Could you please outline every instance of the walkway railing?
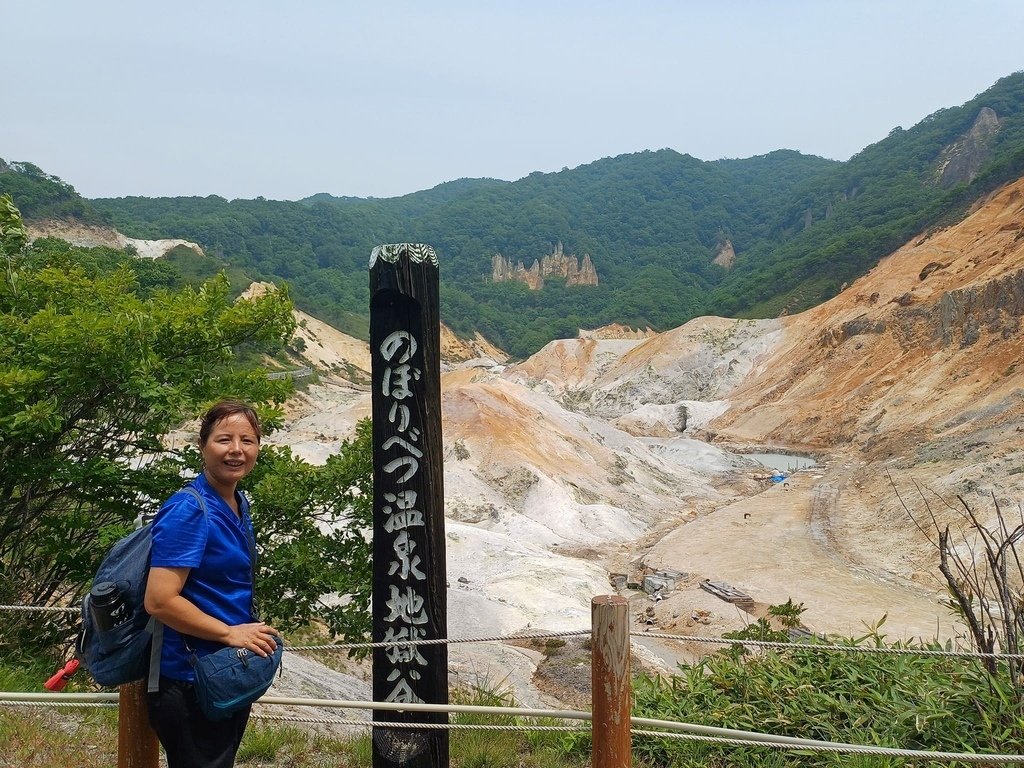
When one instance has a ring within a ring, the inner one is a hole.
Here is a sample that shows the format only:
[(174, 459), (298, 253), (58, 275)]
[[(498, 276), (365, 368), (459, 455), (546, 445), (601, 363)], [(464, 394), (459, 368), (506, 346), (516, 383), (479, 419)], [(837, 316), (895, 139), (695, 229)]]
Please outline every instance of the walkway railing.
[[(683, 739), (743, 747), (886, 756), (919, 760), (987, 764), (1024, 764), (1024, 755), (965, 753), (903, 749), (809, 739), (632, 716), (629, 659), (630, 639), (628, 605), (623, 597), (601, 596), (592, 601), (592, 628), (588, 631), (518, 633), (513, 635), (380, 643), (343, 643), (324, 645), (289, 646), (288, 652), (347, 650), (414, 645), (501, 642), (591, 636), (593, 701), (592, 712), (469, 705), (438, 705), (263, 696), (253, 714), (254, 719), (272, 722), (309, 723), (393, 729), (397, 728), (466, 730), (587, 732), (587, 723), (592, 737), (594, 768), (626, 768), (631, 762), (631, 736)], [(118, 693), (68, 693), (0, 692), (0, 705), (35, 707), (119, 707), (118, 768), (156, 768), (159, 759), (156, 739), (148, 725), (145, 703), (145, 682), (122, 685)], [(509, 724), (412, 723), (404, 724), (356, 719), (275, 715), (263, 711), (275, 705), (324, 709), (424, 711), (522, 718), (524, 722)], [(772, 649), (796, 649), (829, 653), (875, 653), (979, 659), (1021, 659), (1024, 654), (998, 654), (906, 648), (867, 647), (837, 644), (778, 642), (697, 637), (638, 631), (631, 636)], [(62, 610), (66, 609), (0, 605), (0, 610)], [(574, 724), (553, 725), (537, 723), (538, 719), (566, 720)]]

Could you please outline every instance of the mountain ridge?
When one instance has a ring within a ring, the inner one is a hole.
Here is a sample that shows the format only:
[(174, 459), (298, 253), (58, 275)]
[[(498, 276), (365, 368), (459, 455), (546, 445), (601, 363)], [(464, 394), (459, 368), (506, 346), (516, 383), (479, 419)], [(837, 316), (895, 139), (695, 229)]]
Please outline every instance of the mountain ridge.
[[(753, 158), (704, 161), (666, 149), (607, 158), (555, 173), (534, 173), (514, 182), (465, 178), (397, 198), (337, 200), (320, 195), (298, 202), (204, 198), (124, 198), (82, 202), (128, 235), (146, 239), (179, 238), (200, 244), (205, 250), (260, 279), (289, 280), (296, 300), (306, 311), (358, 335), (365, 335), (367, 253), (380, 242), (428, 241), (441, 256), (442, 312), (455, 331), (467, 337), (477, 331), (520, 358), (580, 327), (617, 323), (665, 330), (701, 314), (766, 318), (799, 311), (830, 297), (916, 233), (957, 220), (976, 199), (1024, 171), (1024, 73), (1014, 73), (961, 106), (938, 110), (907, 131), (898, 127), (842, 164), (784, 149)], [(513, 262), (549, 252), (558, 241), (571, 253), (589, 253), (602, 281), (600, 286), (576, 287), (554, 279), (537, 293), (490, 281), (492, 259), (498, 252)], [(935, 180), (970, 155), (962, 182), (944, 186)], [(981, 115), (990, 129), (983, 140), (968, 140)], [(733, 254), (728, 270), (715, 260), (729, 243)], [(18, 174), (0, 173), (0, 189)]]

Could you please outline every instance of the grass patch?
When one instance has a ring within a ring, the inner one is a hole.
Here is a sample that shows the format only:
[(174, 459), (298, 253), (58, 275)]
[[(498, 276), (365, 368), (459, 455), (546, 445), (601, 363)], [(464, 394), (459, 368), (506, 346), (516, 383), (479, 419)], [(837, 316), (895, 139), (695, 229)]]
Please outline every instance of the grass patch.
[[(563, 732), (519, 731), (465, 731), (457, 730), (452, 732), (450, 739), (450, 757), (453, 768), (506, 768), (513, 765), (522, 768), (584, 768), (589, 762), (589, 750), (576, 752), (580, 736)], [(499, 707), (519, 707), (514, 694), (504, 680), (496, 682), (485, 678), (475, 683), (452, 691), (451, 700), (453, 704)], [(563, 725), (564, 721), (527, 719), (512, 716), (459, 713), (452, 717), (452, 723), (484, 725)]]
[[(0, 705), (0, 768), (92, 768), (117, 765), (118, 717), (117, 708), (35, 708)], [(307, 727), (251, 720), (235, 760), (238, 766), (264, 766), (276, 768), (368, 768), (372, 763), (372, 742), (369, 729), (352, 736), (325, 736)], [(500, 731), (453, 731), (449, 739), (451, 768), (586, 768), (590, 750), (580, 750), (580, 737), (554, 732)], [(0, 691), (42, 691), (42, 682), (55, 671), (49, 661), (0, 665)], [(519, 706), (504, 681), (483, 680), (451, 691), (452, 703), (486, 706)], [(452, 722), (460, 724), (524, 724), (530, 721), (508, 715), (459, 714), (452, 716)], [(94, 690), (85, 674), (77, 675), (65, 690), (69, 692)], [(301, 634), (310, 640), (320, 633), (314, 625)], [(539, 724), (562, 724), (552, 721)]]
[(4, 691), (33, 692), (44, 692), (43, 684), (57, 669), (56, 663), (52, 666), (48, 663), (41, 660), (17, 659), (0, 664), (0, 690)]
[(250, 721), (237, 754), (237, 761), (243, 763), (265, 763), (274, 764), (279, 756), (293, 758), (306, 753), (310, 739), (307, 733), (293, 726), (266, 725)]
[(113, 708), (89, 708), (63, 709), (9, 706), (0, 706), (0, 766), (24, 768), (95, 768), (99, 766), (113, 766), (117, 764), (117, 711)]

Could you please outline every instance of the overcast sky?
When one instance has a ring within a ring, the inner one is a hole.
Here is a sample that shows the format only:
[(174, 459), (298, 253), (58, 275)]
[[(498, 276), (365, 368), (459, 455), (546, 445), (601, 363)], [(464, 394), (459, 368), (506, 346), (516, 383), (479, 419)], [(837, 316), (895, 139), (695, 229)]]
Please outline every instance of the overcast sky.
[(192, 195), (296, 199), (316, 193), (384, 197), (404, 194), (462, 177), (520, 178), (534, 171), (554, 171), (625, 153), (668, 147), (706, 160), (757, 155), (785, 147), (842, 161), (898, 126), (909, 127), (939, 108), (959, 105), (1010, 73), (1024, 69), (1024, 0), (698, 1), (631, 2), (594, 0), (493, 2), (483, 0), (415, 2), (316, 0), (176, 0), (162, 3), (132, 0), (0, 0), (4, 86), (0, 109), (0, 158), (31, 161), (73, 185), (86, 197)]

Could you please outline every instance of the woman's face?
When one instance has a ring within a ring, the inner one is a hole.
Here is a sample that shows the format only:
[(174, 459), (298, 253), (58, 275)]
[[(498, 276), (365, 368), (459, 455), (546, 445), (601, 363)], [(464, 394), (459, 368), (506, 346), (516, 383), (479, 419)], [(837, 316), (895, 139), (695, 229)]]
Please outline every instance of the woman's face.
[(220, 420), (214, 424), (206, 442), (200, 449), (208, 479), (215, 485), (232, 488), (254, 468), (259, 449), (259, 440), (253, 427), (243, 414), (233, 414)]

